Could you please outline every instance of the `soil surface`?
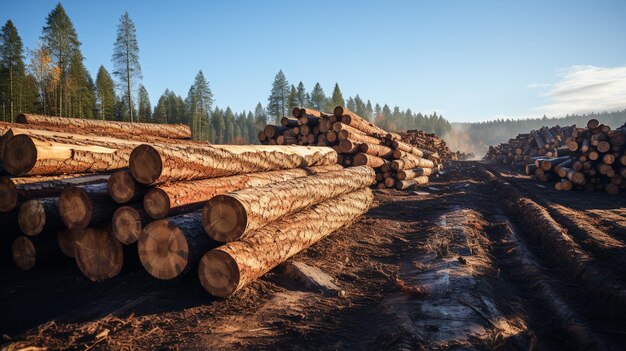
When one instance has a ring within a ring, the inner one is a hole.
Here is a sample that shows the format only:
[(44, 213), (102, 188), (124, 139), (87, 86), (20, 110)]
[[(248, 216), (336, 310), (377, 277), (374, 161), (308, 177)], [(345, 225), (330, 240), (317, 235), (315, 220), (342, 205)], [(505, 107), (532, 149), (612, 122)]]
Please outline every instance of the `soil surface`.
[(0, 330), (4, 350), (17, 350), (30, 346), (52, 349), (93, 350), (147, 349), (152, 350), (534, 350), (620, 350), (626, 342), (626, 194), (610, 196), (603, 193), (557, 192), (550, 183), (539, 183), (517, 173), (478, 162), (453, 162), (427, 185), (412, 191), (376, 190), (375, 206), (361, 219), (292, 258), (318, 268), (331, 276), (342, 291), (329, 294), (307, 288), (285, 275), (281, 266), (227, 299), (213, 299), (201, 287), (194, 272), (175, 281), (159, 281), (150, 277), (136, 262), (128, 262), (121, 275), (104, 283), (92, 283), (82, 276), (71, 259), (24, 272), (6, 266), (0, 269)]

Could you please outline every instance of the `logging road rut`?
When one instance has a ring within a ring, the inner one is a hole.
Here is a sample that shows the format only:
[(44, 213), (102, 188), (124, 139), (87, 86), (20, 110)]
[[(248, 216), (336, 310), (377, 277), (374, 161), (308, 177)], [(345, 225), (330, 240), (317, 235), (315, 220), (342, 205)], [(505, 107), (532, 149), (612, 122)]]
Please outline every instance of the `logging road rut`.
[(295, 350), (417, 350), (421, 349), (536, 350), (566, 349), (617, 350), (626, 345), (626, 203), (626, 197), (584, 192), (559, 192), (523, 176), (481, 163), (468, 161), (449, 164), (445, 173), (415, 191), (375, 190), (375, 205), (364, 217), (292, 258), (327, 272), (345, 292), (345, 297), (308, 290), (282, 273), (281, 266), (225, 300), (208, 297), (193, 274), (166, 282), (154, 280), (135, 262), (126, 262), (123, 275), (99, 284), (86, 281), (71, 261), (25, 273), (8, 266), (0, 270), (0, 331), (4, 344), (15, 350), (22, 346), (46, 346), (51, 349), (254, 350), (272, 349)]

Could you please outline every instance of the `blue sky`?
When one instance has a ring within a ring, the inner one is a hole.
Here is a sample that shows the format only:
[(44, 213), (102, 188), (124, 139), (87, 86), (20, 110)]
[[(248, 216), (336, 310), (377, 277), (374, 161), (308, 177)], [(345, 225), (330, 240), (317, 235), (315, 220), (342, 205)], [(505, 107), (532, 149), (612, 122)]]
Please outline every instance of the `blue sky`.
[[(94, 77), (100, 64), (112, 71), (111, 56), (119, 17), (126, 9), (136, 25), (145, 85), (154, 104), (166, 87), (185, 97), (197, 71), (202, 69), (209, 82), (217, 104), (222, 107), (230, 106), (238, 111), (253, 109), (258, 101), (265, 105), (274, 75), (282, 68), (291, 84), (303, 81), (308, 91), (318, 80), (329, 95), (335, 82), (339, 83), (345, 97), (359, 93), (362, 98), (423, 112), (438, 111), (452, 121), (479, 121), (502, 117), (525, 117), (626, 108), (626, 1), (305, 1), (75, 1), (61, 1), (76, 28), (87, 67)], [(0, 3), (0, 21), (13, 20), (27, 48), (35, 48), (47, 15), (58, 1), (5, 0)]]

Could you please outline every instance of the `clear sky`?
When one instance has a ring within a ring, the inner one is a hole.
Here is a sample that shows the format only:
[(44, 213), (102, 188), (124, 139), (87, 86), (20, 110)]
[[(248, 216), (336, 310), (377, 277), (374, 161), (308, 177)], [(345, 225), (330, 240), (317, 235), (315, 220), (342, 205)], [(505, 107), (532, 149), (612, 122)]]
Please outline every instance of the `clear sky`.
[[(345, 98), (359, 94), (362, 98), (423, 112), (438, 111), (451, 121), (477, 121), (503, 117), (524, 117), (626, 108), (626, 1), (528, 1), (301, 1), (73, 1), (61, 1), (77, 30), (86, 66), (94, 78), (100, 64), (112, 71), (111, 58), (118, 20), (126, 9), (136, 25), (145, 86), (154, 105), (166, 87), (185, 97), (196, 74), (201, 68), (209, 81), (218, 107), (230, 106), (238, 111), (253, 109), (259, 100), (265, 106), (274, 75), (282, 68), (291, 84), (303, 81), (308, 92), (318, 80), (329, 95), (335, 82), (339, 83)], [(13, 20), (27, 48), (35, 48), (47, 15), (58, 2), (43, 0), (0, 0), (0, 21)]]

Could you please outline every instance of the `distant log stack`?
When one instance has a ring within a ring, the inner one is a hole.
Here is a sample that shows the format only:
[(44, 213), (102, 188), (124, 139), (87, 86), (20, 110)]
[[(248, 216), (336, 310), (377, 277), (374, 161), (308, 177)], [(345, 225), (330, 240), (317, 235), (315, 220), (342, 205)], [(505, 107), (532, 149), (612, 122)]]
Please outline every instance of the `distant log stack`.
[[(294, 108), (292, 112), (293, 118), (282, 118), (280, 126), (268, 125), (259, 135), (259, 139), (262, 144), (275, 145), (286, 145), (290, 144), (324, 146), (332, 147), (339, 155), (339, 163), (346, 167), (368, 165), (376, 170), (375, 188), (386, 188), (407, 189), (427, 182), (427, 177), (436, 173), (440, 168), (443, 161), (458, 159), (461, 154), (450, 151), (443, 140), (434, 135), (414, 130), (398, 134), (388, 132), (364, 119), (343, 106), (336, 106), (332, 114), (303, 108)], [(402, 179), (397, 178), (397, 170), (390, 167), (395, 159), (404, 165), (413, 164), (421, 169), (428, 168), (420, 177), (419, 181), (406, 178)], [(412, 163), (407, 160), (412, 158)]]
[(613, 130), (609, 126), (601, 124), (595, 119), (590, 119), (585, 128), (555, 126), (551, 128), (542, 127), (527, 134), (521, 134), (507, 142), (494, 147), (490, 146), (485, 159), (490, 160), (498, 164), (513, 166), (524, 166), (526, 173), (543, 182), (556, 181), (554, 189), (567, 191), (572, 190), (599, 191), (603, 190), (609, 194), (614, 195), (626, 188), (626, 125)]

